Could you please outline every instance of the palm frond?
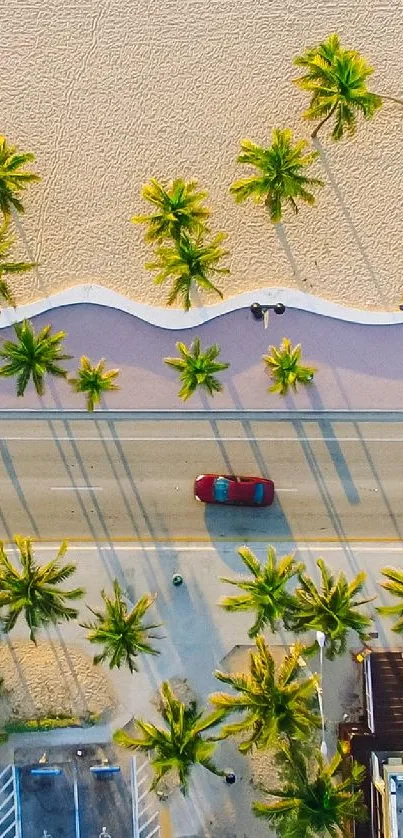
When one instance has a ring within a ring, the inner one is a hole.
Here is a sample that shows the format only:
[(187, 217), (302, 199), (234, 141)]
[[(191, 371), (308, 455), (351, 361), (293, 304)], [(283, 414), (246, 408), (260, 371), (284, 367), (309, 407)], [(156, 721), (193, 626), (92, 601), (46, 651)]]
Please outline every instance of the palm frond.
[(132, 221), (137, 224), (142, 224), (146, 226), (145, 241), (151, 243), (159, 243), (166, 239), (179, 240), (183, 234), (199, 236), (209, 231), (206, 225), (210, 213), (203, 203), (208, 194), (197, 190), (197, 181), (186, 181), (180, 178), (163, 185), (155, 178), (151, 178), (150, 182), (144, 185), (141, 192), (143, 199), (151, 203), (153, 210), (151, 214), (133, 216)]
[(101, 359), (97, 364), (93, 365), (87, 356), (82, 356), (80, 360), (80, 366), (77, 372), (77, 377), (68, 379), (75, 392), (80, 393), (85, 393), (86, 397), (87, 411), (92, 412), (97, 404), (99, 404), (104, 393), (120, 389), (115, 380), (119, 373), (119, 369), (105, 370), (105, 359)]
[(41, 179), (38, 175), (23, 168), (29, 163), (34, 162), (35, 158), (32, 153), (24, 153), (18, 152), (17, 148), (8, 144), (5, 136), (0, 136), (0, 210), (6, 220), (10, 217), (13, 209), (20, 213), (24, 213), (24, 208), (21, 200), (21, 196), (30, 183), (36, 182)]
[(67, 371), (60, 366), (60, 362), (73, 357), (62, 352), (62, 343), (66, 336), (66, 332), (62, 331), (51, 334), (51, 326), (46, 326), (36, 332), (33, 325), (30, 321), (25, 320), (21, 323), (17, 323), (13, 326), (17, 340), (16, 342), (5, 340), (0, 350), (0, 357), (7, 362), (0, 367), (0, 377), (15, 377), (17, 382), (17, 395), (22, 396), (31, 377), (38, 395), (43, 395), (44, 389), (44, 378), (46, 374), (61, 377), (67, 377)]
[(399, 634), (403, 634), (403, 572), (396, 568), (390, 567), (384, 567), (381, 572), (387, 581), (380, 581), (381, 587), (399, 600), (395, 605), (381, 606), (377, 607), (377, 612), (384, 616), (397, 616), (400, 618), (392, 625), (392, 631)]
[(228, 274), (229, 270), (220, 266), (221, 261), (228, 255), (228, 251), (223, 248), (222, 244), (226, 237), (224, 233), (219, 233), (207, 243), (200, 237), (192, 239), (188, 236), (183, 235), (171, 245), (161, 244), (156, 249), (156, 259), (152, 262), (146, 264), (146, 268), (157, 272), (154, 280), (155, 284), (163, 284), (168, 280), (172, 280), (172, 287), (167, 302), (171, 306), (181, 296), (184, 308), (187, 312), (191, 306), (190, 293), (193, 284), (200, 289), (215, 292), (222, 298), (222, 293), (213, 282), (215, 275), (220, 274)]
[(252, 808), (257, 817), (266, 819), (283, 838), (313, 838), (313, 836), (330, 836), (347, 835), (350, 821), (363, 822), (369, 817), (365, 806), (362, 790), (358, 788), (364, 777), (365, 769), (354, 763), (346, 763), (342, 780), (334, 779), (341, 761), (340, 752), (328, 764), (317, 750), (310, 759), (300, 750), (284, 745), (281, 752), (280, 769), (281, 787), (266, 789), (266, 793), (275, 800), (268, 802), (254, 802)]
[(62, 567), (59, 563), (59, 555), (65, 555), (65, 542), (62, 546), (63, 551), (53, 560), (45, 565), (38, 565), (35, 560), (31, 539), (16, 535), (14, 541), (20, 557), (20, 567), (15, 567), (6, 555), (3, 543), (0, 541), (0, 607), (5, 608), (4, 629), (7, 633), (14, 627), (19, 616), (23, 614), (30, 629), (30, 637), (35, 643), (37, 630), (48, 625), (75, 619), (78, 613), (76, 609), (67, 605), (67, 601), (81, 599), (84, 595), (84, 591), (81, 587), (70, 590), (59, 589), (58, 585), (73, 574), (76, 565), (68, 564)]
[(354, 598), (362, 588), (365, 580), (365, 574), (359, 573), (355, 579), (349, 584), (343, 572), (335, 578), (321, 558), (317, 562), (321, 577), (321, 586), (316, 586), (313, 580), (303, 573), (299, 574), (300, 587), (295, 590), (296, 606), (290, 620), (290, 627), (297, 633), (304, 633), (310, 631), (322, 631), (326, 637), (325, 653), (330, 660), (345, 650), (348, 632), (355, 631), (364, 644), (368, 639), (368, 631), (371, 625), (371, 619), (360, 610), (361, 605), (372, 602), (372, 598), (358, 601)]
[(294, 143), (292, 130), (273, 129), (271, 146), (265, 149), (246, 139), (241, 141), (241, 152), (236, 161), (257, 169), (259, 173), (241, 179), (232, 184), (230, 191), (237, 203), (242, 202), (250, 198), (258, 203), (263, 201), (268, 209), (271, 222), (276, 223), (281, 221), (284, 209), (288, 205), (294, 213), (298, 212), (298, 201), (313, 205), (315, 201), (314, 190), (324, 185), (320, 179), (307, 176), (306, 172), (318, 156), (318, 151), (307, 151), (307, 143), (302, 140)]
[(155, 775), (152, 787), (157, 787), (164, 775), (170, 772), (175, 773), (182, 792), (187, 793), (190, 774), (193, 765), (200, 764), (212, 773), (221, 775), (222, 771), (216, 767), (212, 760), (216, 745), (211, 737), (204, 739), (201, 735), (215, 728), (219, 723), (223, 715), (219, 710), (207, 715), (199, 711), (195, 703), (188, 706), (178, 700), (168, 682), (163, 682), (160, 688), (160, 712), (166, 727), (161, 728), (139, 719), (134, 720), (135, 725), (143, 734), (142, 738), (129, 736), (125, 731), (117, 731), (114, 735), (114, 740), (123, 746), (133, 750), (151, 751), (153, 756), (151, 762)]
[(282, 395), (286, 395), (291, 388), (295, 392), (299, 384), (311, 384), (316, 370), (314, 367), (306, 366), (300, 363), (301, 357), (301, 345), (299, 344), (293, 347), (288, 337), (283, 339), (280, 347), (270, 346), (268, 355), (263, 355), (262, 358), (266, 366), (266, 372), (274, 381), (273, 385), (269, 387), (269, 392), (276, 392)]
[(196, 338), (189, 348), (181, 342), (177, 342), (176, 346), (182, 357), (178, 358), (165, 357), (163, 362), (179, 371), (179, 378), (182, 384), (178, 395), (185, 401), (199, 388), (204, 389), (211, 395), (222, 390), (222, 386), (216, 376), (217, 373), (228, 368), (230, 363), (215, 361), (221, 351), (217, 343), (202, 351), (199, 338)]
[(290, 581), (302, 571), (303, 566), (295, 561), (293, 556), (287, 555), (278, 560), (273, 546), (268, 548), (266, 563), (261, 564), (248, 547), (240, 547), (238, 552), (244, 564), (252, 574), (252, 578), (244, 577), (237, 579), (230, 579), (222, 577), (221, 581), (237, 586), (244, 592), (241, 596), (223, 597), (219, 603), (224, 609), (232, 612), (239, 611), (255, 611), (256, 621), (248, 632), (250, 637), (255, 637), (268, 624), (274, 633), (282, 622), (287, 628), (290, 616), (294, 608), (294, 598), (288, 588)]
[(382, 98), (376, 94), (369, 91), (367, 87), (367, 80), (373, 74), (373, 69), (357, 51), (343, 48), (337, 35), (330, 35), (326, 40), (311, 48), (307, 49), (305, 53), (295, 59), (294, 63), (304, 69), (304, 74), (294, 81), (303, 90), (311, 94), (310, 104), (304, 115), (307, 120), (320, 121), (311, 136), (316, 136), (321, 127), (334, 116), (332, 138), (337, 142), (347, 133), (353, 136), (357, 127), (357, 117), (361, 115), (367, 120), (372, 118), (382, 104)]
[(224, 725), (219, 736), (220, 740), (235, 735), (244, 734), (248, 736), (240, 742), (239, 750), (245, 753), (253, 747), (274, 748), (282, 740), (303, 740), (314, 729), (320, 726), (320, 719), (317, 712), (316, 699), (318, 684), (317, 676), (302, 677), (299, 662), (304, 647), (298, 646), (284, 658), (282, 664), (276, 672), (273, 658), (262, 635), (256, 638), (256, 649), (250, 653), (249, 673), (225, 673), (217, 670), (214, 675), (220, 681), (229, 685), (235, 691), (235, 695), (221, 692), (210, 695), (210, 700), (215, 707), (227, 714), (236, 712), (242, 714), (241, 721)]

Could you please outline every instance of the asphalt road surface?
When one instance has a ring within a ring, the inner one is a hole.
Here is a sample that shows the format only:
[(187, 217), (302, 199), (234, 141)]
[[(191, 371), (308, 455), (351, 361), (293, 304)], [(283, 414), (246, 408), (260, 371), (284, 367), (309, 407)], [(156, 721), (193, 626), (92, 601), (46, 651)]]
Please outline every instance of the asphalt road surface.
[[(2, 420), (0, 424), (0, 537), (9, 541), (16, 532), (47, 540), (69, 539), (107, 541), (126, 539), (146, 541), (241, 539), (253, 540), (290, 539), (401, 539), (403, 535), (403, 421), (357, 421), (352, 413), (349, 421), (327, 419), (269, 421), (265, 419), (198, 419), (70, 420), (64, 419)], [(193, 499), (193, 482), (196, 475), (209, 472), (260, 475), (272, 477), (277, 491), (275, 504), (267, 510), (204, 506)]]

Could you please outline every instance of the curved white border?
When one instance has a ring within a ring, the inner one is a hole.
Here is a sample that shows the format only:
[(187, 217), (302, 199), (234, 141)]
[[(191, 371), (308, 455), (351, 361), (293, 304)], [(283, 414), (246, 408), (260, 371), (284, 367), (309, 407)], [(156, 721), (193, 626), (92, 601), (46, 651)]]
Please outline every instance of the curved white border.
[(403, 323), (403, 311), (389, 312), (360, 310), (340, 305), (300, 291), (296, 289), (284, 288), (270, 288), (249, 292), (245, 292), (237, 296), (207, 307), (199, 306), (193, 308), (187, 313), (182, 310), (156, 307), (131, 300), (116, 292), (99, 285), (78, 285), (41, 300), (14, 308), (6, 308), (0, 312), (0, 329), (5, 328), (11, 324), (63, 306), (86, 303), (113, 308), (135, 316), (153, 325), (174, 330), (191, 328), (207, 322), (221, 315), (248, 307), (255, 301), (264, 305), (282, 302), (288, 307), (358, 324), (375, 325), (389, 325)]

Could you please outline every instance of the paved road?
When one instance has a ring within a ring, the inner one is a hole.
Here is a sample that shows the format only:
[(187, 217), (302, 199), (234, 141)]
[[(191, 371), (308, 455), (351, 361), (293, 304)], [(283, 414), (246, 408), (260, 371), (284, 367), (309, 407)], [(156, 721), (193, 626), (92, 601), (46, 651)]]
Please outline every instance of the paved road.
[[(350, 421), (332, 421), (326, 418), (315, 421), (253, 419), (249, 421), (204, 419), (138, 420), (3, 420), (0, 424), (0, 536), (8, 541), (16, 531), (46, 540), (63, 538), (103, 540), (130, 539), (152, 540), (245, 539), (401, 538), (403, 534), (403, 421), (353, 421), (353, 413)], [(206, 507), (193, 499), (192, 486), (196, 473), (207, 472), (263, 474), (274, 479), (277, 489), (276, 503), (269, 511)]]

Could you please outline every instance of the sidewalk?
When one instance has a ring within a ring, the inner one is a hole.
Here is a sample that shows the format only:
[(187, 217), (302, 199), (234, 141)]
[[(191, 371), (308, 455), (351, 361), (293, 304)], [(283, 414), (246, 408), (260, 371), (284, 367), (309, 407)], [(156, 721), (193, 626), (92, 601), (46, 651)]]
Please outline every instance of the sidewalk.
[[(86, 354), (95, 362), (104, 356), (109, 367), (118, 367), (120, 390), (107, 396), (104, 406), (113, 409), (215, 409), (364, 410), (368, 409), (403, 410), (403, 324), (375, 326), (354, 324), (289, 308), (283, 316), (271, 315), (268, 329), (264, 330), (262, 322), (255, 321), (247, 308), (221, 316), (194, 329), (175, 331), (153, 326), (120, 311), (87, 304), (62, 307), (34, 318), (36, 328), (52, 322), (54, 332), (63, 329), (69, 333), (65, 343), (67, 353), (75, 354), (75, 359), (65, 363), (70, 373), (75, 370), (81, 354)], [(198, 335), (204, 347), (218, 341), (221, 347), (220, 360), (230, 362), (230, 368), (219, 376), (225, 390), (212, 399), (196, 393), (185, 405), (177, 397), (179, 387), (176, 372), (163, 363), (163, 356), (176, 356), (175, 342), (180, 339), (188, 345)], [(304, 361), (318, 368), (315, 383), (295, 395), (284, 398), (267, 392), (270, 382), (265, 372), (261, 358), (271, 344), (279, 344), (285, 335), (294, 343), (302, 342)], [(58, 379), (48, 380), (44, 399), (38, 399), (30, 383), (23, 399), (16, 399), (14, 380), (0, 379), (0, 409), (33, 408), (84, 409), (84, 398), (75, 394), (66, 382)], [(1, 331), (0, 340), (13, 337), (13, 330), (8, 328)]]

